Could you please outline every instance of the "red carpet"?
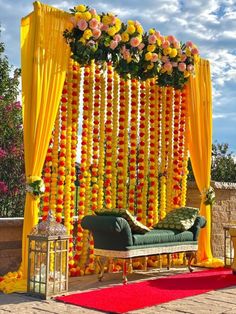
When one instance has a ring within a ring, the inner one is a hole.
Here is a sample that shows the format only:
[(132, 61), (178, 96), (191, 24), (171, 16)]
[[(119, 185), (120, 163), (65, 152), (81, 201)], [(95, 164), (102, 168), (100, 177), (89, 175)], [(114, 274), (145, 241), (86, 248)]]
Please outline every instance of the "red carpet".
[(79, 306), (111, 313), (126, 313), (130, 311), (152, 306), (178, 299), (188, 297), (223, 288), (230, 286), (236, 285), (236, 276), (232, 274), (232, 270), (221, 268), (182, 274), (151, 280), (123, 285), (86, 292), (78, 293), (66, 296), (57, 297), (57, 300)]

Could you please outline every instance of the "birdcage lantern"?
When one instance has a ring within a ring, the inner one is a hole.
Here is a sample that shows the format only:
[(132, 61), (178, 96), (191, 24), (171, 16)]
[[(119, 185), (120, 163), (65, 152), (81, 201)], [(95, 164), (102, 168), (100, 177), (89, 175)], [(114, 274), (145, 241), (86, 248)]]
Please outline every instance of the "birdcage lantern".
[(41, 222), (33, 228), (32, 232), (28, 236), (29, 241), (28, 252), (28, 267), (27, 288), (27, 292), (31, 295), (46, 299), (53, 296), (62, 294), (68, 291), (68, 264), (69, 238), (65, 226), (57, 222), (51, 212), (49, 212), (47, 220)]

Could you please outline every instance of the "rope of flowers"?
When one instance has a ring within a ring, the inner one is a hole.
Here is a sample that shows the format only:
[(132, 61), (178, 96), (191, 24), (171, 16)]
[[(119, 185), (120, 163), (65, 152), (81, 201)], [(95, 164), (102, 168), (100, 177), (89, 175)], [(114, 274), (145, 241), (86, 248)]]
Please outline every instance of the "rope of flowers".
[(168, 141), (168, 137), (166, 133), (166, 87), (162, 87), (161, 95), (162, 109), (162, 116), (161, 127), (162, 125), (161, 134), (161, 160), (160, 171), (161, 169), (160, 176), (160, 219), (164, 218), (166, 214), (166, 159), (167, 161), (166, 154), (166, 142)]
[(131, 109), (130, 130), (130, 143), (129, 164), (129, 197), (128, 201), (129, 205), (129, 209), (132, 214), (134, 214), (135, 210), (135, 202), (136, 180), (136, 171), (137, 153), (136, 149), (137, 145), (138, 120), (138, 99), (139, 87), (139, 83), (136, 79), (132, 79), (131, 82)]
[(124, 151), (123, 164), (123, 208), (127, 208), (127, 192), (128, 172), (128, 165), (129, 145), (129, 122), (130, 102), (130, 80), (126, 80), (125, 83), (125, 97), (124, 116), (124, 142), (123, 147)]
[(145, 123), (146, 119), (145, 112), (146, 99), (145, 88), (146, 87), (144, 82), (143, 81), (140, 85), (140, 98), (139, 119), (139, 145), (138, 150), (139, 148), (138, 157), (138, 174), (137, 195), (137, 219), (138, 221), (142, 221), (145, 210), (143, 207), (143, 189), (145, 177), (144, 176), (144, 169), (145, 155), (144, 157), (145, 151), (144, 149), (145, 145)]
[(172, 122), (173, 116), (173, 99), (174, 97), (173, 92), (173, 88), (171, 87), (167, 87), (166, 108), (166, 130), (168, 137), (168, 142), (166, 142), (166, 155), (168, 162), (167, 169), (166, 190), (166, 211), (168, 212), (173, 209), (172, 196), (172, 188), (173, 182), (172, 183), (173, 162), (173, 158), (172, 153), (173, 155), (173, 133), (172, 135), (173, 129), (173, 120)]
[(112, 207), (114, 208), (116, 207), (117, 189), (117, 141), (118, 135), (117, 137), (118, 129), (118, 101), (119, 81), (119, 76), (117, 72), (113, 71), (113, 108), (112, 106), (113, 117), (112, 126), (113, 124), (112, 137), (112, 180), (111, 184), (112, 192)]
[(52, 149), (51, 144), (53, 140), (53, 134), (52, 134), (49, 145), (46, 155), (44, 167), (43, 173), (44, 171), (44, 175), (43, 179), (45, 187), (45, 191), (43, 195), (42, 217), (42, 218), (44, 221), (47, 217), (49, 210), (50, 199), (51, 193), (51, 183), (52, 175), (51, 171), (52, 157)]
[(111, 209), (112, 207), (112, 194), (111, 190), (112, 174), (112, 120), (113, 122), (112, 115), (112, 111), (113, 103), (112, 105), (113, 83), (113, 68), (111, 63), (107, 63), (107, 78), (106, 91), (107, 89), (106, 98), (107, 98), (106, 105), (106, 113), (105, 134), (106, 149), (105, 152), (105, 204), (106, 208)]
[(118, 178), (117, 193), (118, 199), (117, 204), (118, 208), (122, 208), (123, 206), (123, 200), (124, 194), (123, 196), (124, 186), (124, 136), (125, 108), (125, 82), (122, 78), (120, 81), (120, 90), (119, 88), (120, 94), (119, 99), (120, 103), (119, 112), (119, 122), (118, 143)]
[(105, 136), (105, 110), (106, 92), (106, 88), (105, 79), (104, 75), (100, 75), (100, 87), (101, 87), (100, 91), (101, 95), (100, 110), (100, 120), (99, 137), (100, 141), (99, 142), (99, 158), (98, 173), (99, 177), (98, 184), (99, 188), (98, 195), (98, 210), (102, 209), (104, 205), (104, 193), (103, 189), (104, 185), (104, 170), (105, 154), (104, 150)]
[(180, 115), (181, 113), (180, 108), (180, 102), (181, 100), (180, 95), (180, 91), (176, 90), (175, 89), (174, 108), (174, 132), (173, 130), (174, 135), (173, 139), (174, 143), (173, 148), (173, 170), (172, 174), (173, 182), (173, 191), (172, 195), (173, 203), (173, 207), (178, 207), (179, 203), (178, 192), (180, 188), (180, 184), (181, 178), (179, 172), (179, 157), (178, 153), (179, 147), (179, 135)]
[(155, 109), (157, 108), (155, 94), (155, 82), (152, 78), (152, 80), (150, 80), (150, 98), (149, 105), (150, 111), (149, 109), (150, 119), (149, 140), (150, 145), (149, 160), (150, 165), (149, 168), (149, 181), (148, 202), (148, 213), (147, 226), (150, 227), (153, 225), (154, 219), (154, 212), (157, 208), (155, 203), (156, 197), (155, 193), (156, 191), (156, 183), (157, 185), (156, 175), (157, 173), (155, 167), (155, 159), (158, 157), (154, 154), (156, 153), (155, 146), (156, 146), (155, 139), (155, 123), (157, 115), (156, 116), (157, 111)]

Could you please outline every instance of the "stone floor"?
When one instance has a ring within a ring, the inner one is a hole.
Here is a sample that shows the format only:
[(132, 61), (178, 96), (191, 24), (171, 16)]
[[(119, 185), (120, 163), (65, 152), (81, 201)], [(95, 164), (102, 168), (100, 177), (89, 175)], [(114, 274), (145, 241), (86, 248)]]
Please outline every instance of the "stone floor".
[[(223, 313), (232, 314), (236, 314), (236, 279), (235, 282), (235, 286), (216, 291), (212, 291), (207, 293), (174, 301), (151, 307), (130, 312), (130, 314), (154, 314), (158, 313), (173, 314), (190, 313), (195, 314), (204, 314), (208, 313), (217, 314)], [(23, 294), (14, 293), (9, 295), (0, 294), (0, 313), (6, 313), (39, 314), (43, 313), (54, 314), (72, 314), (76, 313), (81, 314), (100, 314), (105, 312), (97, 311), (71, 305), (67, 305), (53, 300), (53, 299), (42, 301)], [(69, 290), (75, 292), (81, 292), (86, 290), (95, 289), (99, 287), (105, 287), (120, 284), (121, 278), (121, 273), (115, 274), (106, 274), (103, 282), (98, 282), (96, 275), (87, 276), (76, 278), (70, 278)], [(179, 268), (169, 271), (163, 270), (133, 273), (133, 274), (129, 276), (129, 282), (135, 282), (148, 279), (171, 275), (186, 271), (187, 269)]]

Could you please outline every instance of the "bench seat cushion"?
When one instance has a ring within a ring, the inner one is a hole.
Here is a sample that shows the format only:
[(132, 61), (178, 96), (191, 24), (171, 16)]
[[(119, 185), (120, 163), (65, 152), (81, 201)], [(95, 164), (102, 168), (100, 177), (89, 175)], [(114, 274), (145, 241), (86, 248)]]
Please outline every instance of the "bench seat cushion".
[(160, 243), (181, 242), (192, 241), (194, 240), (192, 231), (184, 231), (174, 230), (158, 229), (156, 230), (151, 230), (151, 231), (147, 233), (142, 235), (138, 234), (133, 234), (133, 246), (140, 245), (156, 244)]

